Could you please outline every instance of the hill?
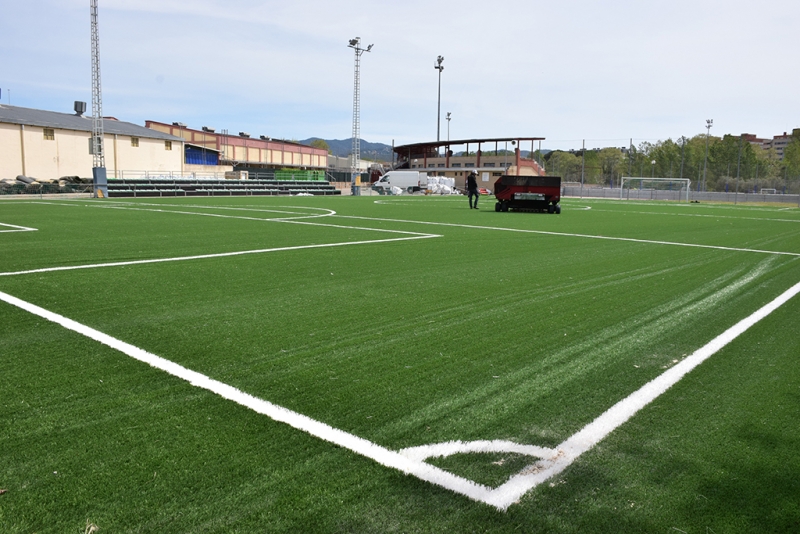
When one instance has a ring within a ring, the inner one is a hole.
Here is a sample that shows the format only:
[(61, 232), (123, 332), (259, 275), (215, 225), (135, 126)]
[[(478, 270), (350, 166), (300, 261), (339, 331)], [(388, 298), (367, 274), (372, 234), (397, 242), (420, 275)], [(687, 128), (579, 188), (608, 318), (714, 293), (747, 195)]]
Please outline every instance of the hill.
[[(392, 146), (381, 143), (372, 143), (361, 139), (361, 157), (365, 159), (381, 161), (392, 161)], [(352, 146), (352, 138), (342, 140), (332, 139), (324, 139), (330, 148), (333, 155), (341, 157), (346, 157), (351, 154)], [(312, 141), (320, 139), (320, 138), (313, 137), (308, 139), (299, 141), (301, 144), (310, 145)]]

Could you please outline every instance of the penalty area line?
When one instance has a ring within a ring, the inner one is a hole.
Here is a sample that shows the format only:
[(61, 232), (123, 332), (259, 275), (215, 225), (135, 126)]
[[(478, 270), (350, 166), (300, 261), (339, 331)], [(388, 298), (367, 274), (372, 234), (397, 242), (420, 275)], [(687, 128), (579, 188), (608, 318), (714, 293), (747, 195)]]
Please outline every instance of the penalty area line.
[(430, 234), (423, 234), (409, 237), (334, 243), (295, 246), (230, 252), (166, 258), (157, 258), (153, 259), (103, 263), (82, 265), (52, 267), (11, 272), (1, 272), (0, 277), (74, 270), (127, 266), (208, 259), (287, 251), (338, 247), (406, 241), (441, 237), (440, 235)]

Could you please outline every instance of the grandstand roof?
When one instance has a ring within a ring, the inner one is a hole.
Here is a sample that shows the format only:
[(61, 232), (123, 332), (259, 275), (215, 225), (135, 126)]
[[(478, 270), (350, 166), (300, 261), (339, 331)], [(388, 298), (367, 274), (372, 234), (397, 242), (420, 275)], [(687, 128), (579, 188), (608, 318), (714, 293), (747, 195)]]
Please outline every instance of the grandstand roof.
[(462, 145), (492, 143), (501, 143), (514, 141), (518, 144), (522, 141), (541, 141), (545, 139), (544, 137), (506, 137), (504, 138), (492, 138), (457, 140), (435, 141), (410, 144), (398, 146), (394, 148), (394, 152), (400, 154), (404, 154), (409, 152), (416, 153), (415, 151), (424, 151), (444, 147), (448, 147)]

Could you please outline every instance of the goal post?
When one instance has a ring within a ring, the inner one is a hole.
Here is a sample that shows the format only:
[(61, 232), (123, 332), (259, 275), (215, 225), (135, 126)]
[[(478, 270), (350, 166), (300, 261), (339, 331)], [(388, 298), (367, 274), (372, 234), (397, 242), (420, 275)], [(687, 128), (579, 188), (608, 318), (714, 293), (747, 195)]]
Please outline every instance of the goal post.
[(665, 200), (684, 200), (689, 203), (689, 193), (691, 184), (691, 180), (686, 178), (665, 178), (643, 177), (626, 177), (622, 176), (620, 183), (620, 199)]

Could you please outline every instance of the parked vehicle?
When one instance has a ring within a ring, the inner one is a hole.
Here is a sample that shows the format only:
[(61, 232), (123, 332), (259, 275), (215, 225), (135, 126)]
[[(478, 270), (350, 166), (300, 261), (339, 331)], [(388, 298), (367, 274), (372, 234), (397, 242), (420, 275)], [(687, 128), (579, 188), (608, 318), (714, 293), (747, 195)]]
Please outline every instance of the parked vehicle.
[(424, 191), (427, 187), (427, 181), (428, 177), (426, 172), (403, 170), (392, 170), (383, 175), (379, 180), (372, 185), (372, 189), (382, 194), (389, 194), (392, 187), (398, 187), (404, 191), (411, 193), (419, 191)]
[(506, 212), (510, 209), (514, 210), (543, 212), (560, 214), (561, 177), (553, 176), (511, 176), (503, 175), (495, 183), (495, 195), (497, 199), (495, 206), (495, 212)]

